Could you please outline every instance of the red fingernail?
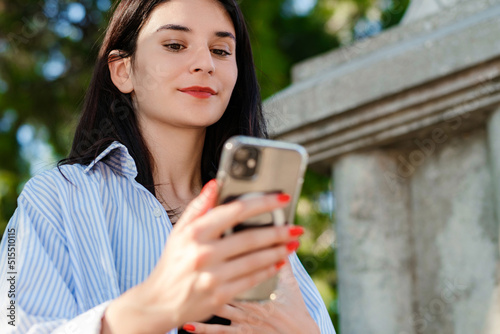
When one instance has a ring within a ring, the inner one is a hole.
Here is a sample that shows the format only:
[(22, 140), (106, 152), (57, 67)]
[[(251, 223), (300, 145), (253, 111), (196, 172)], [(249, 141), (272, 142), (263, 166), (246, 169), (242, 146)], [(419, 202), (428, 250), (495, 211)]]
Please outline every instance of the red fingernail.
[(190, 332), (194, 332), (196, 330), (194, 326), (192, 325), (186, 324), (188, 325), (184, 325), (183, 328), (186, 331)]
[(289, 228), (289, 235), (293, 237), (300, 236), (304, 233), (304, 228), (300, 226), (293, 226)]
[(297, 250), (299, 248), (300, 244), (300, 242), (296, 240), (289, 242), (286, 247), (287, 247), (287, 248), (289, 252), (293, 252)]
[(285, 260), (282, 260), (278, 261), (275, 265), (276, 269), (281, 269), (285, 264), (286, 263)]
[(201, 191), (202, 194), (209, 191), (213, 190), (217, 185), (217, 183), (216, 179), (213, 179), (211, 180), (205, 184)]
[(289, 202), (290, 200), (290, 196), (287, 194), (281, 193), (283, 194), (279, 194), (278, 197), (277, 196), (279, 202), (284, 203)]

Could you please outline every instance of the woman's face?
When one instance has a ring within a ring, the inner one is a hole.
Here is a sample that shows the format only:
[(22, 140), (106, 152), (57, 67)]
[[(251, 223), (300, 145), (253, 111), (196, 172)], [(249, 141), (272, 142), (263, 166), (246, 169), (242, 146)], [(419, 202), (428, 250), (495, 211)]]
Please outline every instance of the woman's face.
[(218, 121), (223, 114), (228, 104), (237, 79), (236, 46), (234, 26), (229, 15), (217, 0), (171, 0), (160, 5), (154, 10), (138, 36), (137, 48), (131, 68), (131, 77), (133, 88), (132, 95), (142, 129), (149, 124), (158, 125), (162, 123), (177, 127), (188, 128), (204, 128)]

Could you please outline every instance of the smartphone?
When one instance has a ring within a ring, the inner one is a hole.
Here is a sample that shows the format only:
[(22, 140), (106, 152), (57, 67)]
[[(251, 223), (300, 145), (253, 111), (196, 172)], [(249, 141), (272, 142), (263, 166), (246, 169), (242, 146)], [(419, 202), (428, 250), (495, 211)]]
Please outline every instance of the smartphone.
[[(240, 223), (233, 228), (227, 230), (224, 235), (229, 235), (250, 228), (256, 228), (277, 225), (293, 224), (296, 206), (302, 186), (307, 165), (308, 155), (305, 149), (300, 145), (284, 142), (244, 136), (235, 136), (226, 141), (223, 148), (217, 176), (219, 187), (218, 205), (238, 199), (272, 193), (285, 193), (291, 196), (289, 204), (285, 207), (266, 214), (259, 215)], [(274, 277), (235, 297), (237, 300), (254, 301), (265, 301), (271, 299), (277, 285), (278, 277)]]

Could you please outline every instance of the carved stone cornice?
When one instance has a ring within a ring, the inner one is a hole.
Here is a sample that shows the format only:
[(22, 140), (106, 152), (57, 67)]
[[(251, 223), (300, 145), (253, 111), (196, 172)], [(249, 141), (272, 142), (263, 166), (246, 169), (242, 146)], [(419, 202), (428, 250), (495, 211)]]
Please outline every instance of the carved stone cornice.
[[(485, 112), (500, 104), (500, 14), (500, 0), (481, 0), (464, 3), (436, 16), (395, 28), (376, 37), (298, 65), (294, 71), (295, 81), (293, 85), (266, 101), (265, 107), (273, 137), (298, 143), (307, 148), (312, 166), (320, 169), (329, 167), (336, 158), (345, 153), (403, 141), (436, 127), (439, 123), (463, 120), (467, 125), (483, 121)], [(346, 58), (346, 52), (352, 56)]]

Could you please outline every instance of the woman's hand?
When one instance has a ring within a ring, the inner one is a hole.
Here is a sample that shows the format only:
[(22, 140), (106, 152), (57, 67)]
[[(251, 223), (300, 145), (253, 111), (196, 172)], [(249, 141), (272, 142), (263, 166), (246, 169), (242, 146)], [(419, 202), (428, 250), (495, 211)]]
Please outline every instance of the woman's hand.
[(110, 304), (103, 318), (102, 333), (165, 333), (190, 321), (202, 321), (213, 314), (224, 310), (224, 305), (230, 302), (234, 296), (275, 275), (289, 253), (287, 243), (297, 244), (297, 237), (290, 233), (288, 227), (273, 227), (248, 230), (221, 238), (225, 230), (251, 217), (286, 206), (289, 200), (287, 195), (266, 195), (256, 198), (234, 201), (230, 203), (214, 207), (217, 196), (217, 183), (211, 180), (204, 188), (202, 192), (186, 209), (170, 235), (160, 260), (151, 274), (144, 282), (129, 290)]
[(185, 325), (184, 329), (192, 333), (207, 334), (217, 333), (218, 334), (242, 333), (249, 334), (258, 334), (262, 333), (271, 334), (278, 333), (282, 334), (305, 333), (311, 334), (320, 333), (318, 326), (310, 316), (302, 297), (299, 287), (291, 269), (291, 266), (288, 261), (280, 274), (280, 279), (276, 295), (276, 299), (265, 303), (247, 302), (233, 302), (223, 307), (216, 315), (231, 320), (231, 325), (229, 326), (191, 322)]

